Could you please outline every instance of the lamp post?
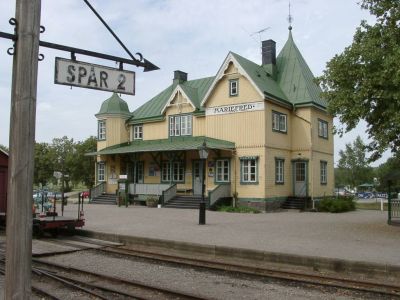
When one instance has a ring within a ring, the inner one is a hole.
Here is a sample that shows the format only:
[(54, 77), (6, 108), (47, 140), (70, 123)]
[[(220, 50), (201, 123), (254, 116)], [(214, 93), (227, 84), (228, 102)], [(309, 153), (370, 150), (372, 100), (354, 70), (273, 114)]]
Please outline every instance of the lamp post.
[(208, 156), (208, 152), (205, 141), (202, 145), (203, 146), (199, 147), (199, 156), (201, 160), (202, 164), (202, 185), (201, 200), (199, 208), (199, 225), (205, 225), (206, 221), (206, 205), (204, 197), (205, 189), (205, 175), (206, 169), (205, 164)]

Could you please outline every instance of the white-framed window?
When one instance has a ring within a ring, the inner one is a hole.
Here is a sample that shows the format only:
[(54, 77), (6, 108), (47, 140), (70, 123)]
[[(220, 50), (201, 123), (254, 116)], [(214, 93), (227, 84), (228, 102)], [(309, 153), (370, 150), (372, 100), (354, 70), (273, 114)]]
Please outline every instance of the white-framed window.
[(320, 161), (320, 183), (323, 184), (327, 184), (327, 162), (325, 161)]
[(143, 138), (143, 125), (134, 125), (133, 128), (133, 140), (142, 140)]
[(325, 120), (318, 119), (318, 136), (322, 138), (328, 139), (328, 122), (324, 121)]
[(244, 158), (240, 158), (241, 164), (241, 184), (254, 184), (258, 183), (258, 173), (257, 167), (258, 159), (254, 157), (255, 158), (242, 157)]
[(166, 161), (164, 161), (163, 163), (162, 161), (161, 177), (162, 181), (171, 181), (171, 173), (170, 162)]
[(229, 95), (232, 96), (237, 96), (238, 94), (238, 79), (233, 79), (235, 80), (230, 80), (229, 83)]
[(172, 163), (168, 161), (163, 161), (165, 162), (162, 162), (161, 176), (161, 180), (164, 182), (171, 182), (169, 181), (176, 182), (184, 182), (184, 171), (185, 173), (184, 163), (180, 161), (173, 161)]
[(284, 159), (278, 158), (276, 158), (275, 161), (275, 183), (278, 184), (283, 184), (284, 182)]
[(216, 176), (215, 180), (217, 184), (218, 183), (230, 182), (230, 163), (229, 159), (218, 159), (220, 160), (216, 160)]
[(169, 135), (172, 136), (185, 136), (192, 135), (192, 116), (190, 115), (178, 115), (176, 116), (170, 116), (169, 119)]
[(106, 180), (105, 167), (105, 163), (103, 162), (99, 162), (97, 165), (97, 178), (98, 182), (104, 182)]
[(272, 113), (272, 127), (273, 131), (283, 132), (286, 133), (287, 131), (287, 115), (285, 114), (274, 111)]
[(99, 120), (98, 123), (98, 140), (105, 140), (106, 138), (106, 121), (104, 120)]

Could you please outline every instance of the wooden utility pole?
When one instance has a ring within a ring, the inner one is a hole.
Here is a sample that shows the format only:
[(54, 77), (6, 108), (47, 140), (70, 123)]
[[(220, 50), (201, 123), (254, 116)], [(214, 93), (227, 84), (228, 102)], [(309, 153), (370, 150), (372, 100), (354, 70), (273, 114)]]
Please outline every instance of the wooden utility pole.
[(10, 143), (8, 197), (7, 212), (6, 247), (6, 264), (5, 299), (29, 299), (31, 294), (31, 261), (32, 239), (32, 207), (35, 128), (37, 83), (41, 0), (16, 0), (16, 27), (17, 38), (14, 51), (11, 102), (10, 131)]

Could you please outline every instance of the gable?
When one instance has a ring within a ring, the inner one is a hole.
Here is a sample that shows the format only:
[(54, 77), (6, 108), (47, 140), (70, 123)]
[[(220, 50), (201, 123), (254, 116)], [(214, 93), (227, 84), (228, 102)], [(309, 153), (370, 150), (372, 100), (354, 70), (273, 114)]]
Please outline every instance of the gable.
[[(193, 103), (190, 98), (185, 91), (180, 85), (177, 85), (175, 89), (171, 94), (163, 109), (162, 108), (161, 114), (164, 114), (169, 107), (174, 107), (178, 109), (178, 111), (180, 111), (185, 107), (187, 111), (187, 107), (190, 106), (191, 108), (192, 109), (188, 111), (192, 111), (196, 109), (195, 105)], [(192, 98), (193, 96), (195, 91), (192, 91)]]

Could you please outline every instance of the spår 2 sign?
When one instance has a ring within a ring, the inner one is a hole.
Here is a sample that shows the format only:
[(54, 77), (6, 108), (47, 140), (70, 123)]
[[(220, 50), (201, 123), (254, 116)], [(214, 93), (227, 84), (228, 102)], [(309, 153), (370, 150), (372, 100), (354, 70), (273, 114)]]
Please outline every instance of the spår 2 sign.
[(114, 68), (88, 63), (56, 57), (55, 62), (55, 83), (58, 84), (73, 86), (109, 91), (133, 95), (135, 94), (135, 72), (131, 71), (121, 70)]

